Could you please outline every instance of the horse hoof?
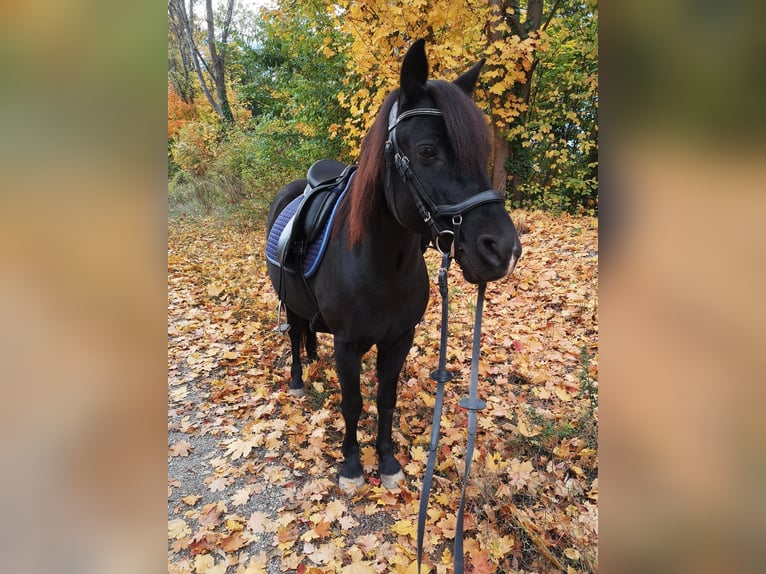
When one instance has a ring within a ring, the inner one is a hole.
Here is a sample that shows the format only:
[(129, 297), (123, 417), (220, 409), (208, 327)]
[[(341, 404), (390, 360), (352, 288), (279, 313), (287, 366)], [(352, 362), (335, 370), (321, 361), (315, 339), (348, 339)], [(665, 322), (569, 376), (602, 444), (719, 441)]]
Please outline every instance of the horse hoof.
[(339, 481), (339, 486), (341, 490), (348, 494), (353, 494), (357, 490), (363, 486), (365, 481), (363, 475), (353, 478), (349, 478), (340, 476)]
[(289, 390), (289, 394), (297, 398), (299, 398), (305, 396), (305, 392), (303, 388), (299, 388), (295, 389), (290, 388)]
[(385, 475), (381, 474), (381, 483), (385, 488), (389, 490), (394, 489), (399, 487), (401, 481), (405, 480), (405, 476), (401, 469), (396, 474), (390, 475)]

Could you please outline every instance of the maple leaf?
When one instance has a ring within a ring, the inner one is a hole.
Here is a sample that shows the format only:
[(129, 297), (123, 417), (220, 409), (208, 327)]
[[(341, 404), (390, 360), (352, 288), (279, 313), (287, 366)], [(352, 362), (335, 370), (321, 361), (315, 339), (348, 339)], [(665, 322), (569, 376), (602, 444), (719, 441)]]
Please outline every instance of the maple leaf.
[(255, 556), (251, 556), (246, 568), (241, 574), (268, 574), (266, 569), (268, 561), (268, 557), (265, 553), (261, 552)]
[(294, 529), (289, 526), (282, 526), (277, 529), (275, 537), (275, 542), (279, 549), (283, 551), (293, 546), (299, 535), (298, 530)]
[(470, 565), (471, 569), (469, 574), (493, 574), (495, 571), (495, 567), (490, 563), (488, 554), (485, 552), (478, 552), (480, 553), (475, 553), (471, 556)]
[(224, 538), (220, 540), (221, 548), (226, 552), (234, 552), (238, 550), (247, 544), (247, 543), (243, 538), (241, 531), (236, 531), (229, 536)]
[(347, 507), (346, 503), (341, 500), (333, 500), (327, 504), (325, 512), (325, 516), (327, 521), (331, 522), (339, 518), (347, 511)]
[(320, 521), (314, 528), (315, 531), (320, 538), (328, 537), (331, 533), (330, 526), (329, 522)]
[(183, 519), (179, 518), (168, 522), (168, 537), (171, 539), (179, 539), (189, 535), (191, 532), (186, 522)]
[(366, 534), (356, 538), (356, 541), (361, 548), (366, 552), (374, 552), (377, 548), (379, 543), (377, 537), (372, 534)]
[(353, 517), (349, 515), (347, 515), (340, 518), (339, 521), (342, 530), (349, 530), (358, 526), (359, 522)]
[(193, 449), (193, 445), (186, 440), (182, 439), (171, 446), (169, 450), (171, 456), (176, 456), (187, 457), (192, 449)]
[(513, 537), (509, 536), (501, 536), (497, 537), (491, 537), (487, 542), (488, 550), (492, 559), (498, 561), (511, 554), (515, 544)]
[(416, 537), (416, 524), (411, 520), (398, 520), (390, 529), (397, 534), (408, 536), (413, 539), (417, 538)]
[(445, 538), (450, 539), (454, 539), (456, 530), (457, 517), (452, 514), (444, 517), (436, 524), (442, 530), (442, 534)]
[(266, 532), (276, 532), (276, 526), (271, 519), (268, 514), (260, 511), (254, 511), (247, 522), (247, 527), (255, 534)]
[(225, 289), (225, 286), (215, 282), (212, 282), (207, 287), (207, 294), (211, 297), (217, 297), (221, 295)]
[(204, 506), (201, 510), (198, 519), (200, 526), (205, 527), (216, 527), (220, 522), (221, 516), (225, 510), (225, 505), (221, 502), (217, 503), (211, 503)]
[(227, 486), (231, 483), (232, 479), (225, 477), (217, 477), (209, 482), (209, 488), (212, 492), (216, 492), (225, 490)]
[(193, 506), (200, 500), (201, 496), (197, 495), (187, 495), (189, 496), (182, 497), (181, 500), (185, 503), (190, 506)]
[(318, 547), (315, 547), (311, 544), (307, 542), (304, 546), (304, 552), (308, 558), (317, 564), (327, 564), (337, 559), (339, 553), (339, 549), (331, 544), (324, 544)]
[(229, 445), (225, 454), (227, 456), (231, 456), (231, 460), (236, 460), (241, 457), (247, 457), (250, 453), (253, 447), (257, 445), (258, 442), (254, 437), (246, 440), (242, 439), (234, 439)]
[(232, 503), (236, 506), (241, 506), (247, 504), (251, 494), (250, 488), (245, 487), (238, 490), (235, 494), (231, 496)]
[(373, 446), (364, 446), (361, 450), (361, 461), (363, 465), (365, 472), (371, 472), (375, 467), (377, 463), (377, 455)]
[(341, 574), (377, 574), (377, 570), (373, 567), (373, 563), (367, 562), (355, 562), (343, 567), (341, 570)]
[(204, 573), (214, 566), (215, 562), (213, 557), (208, 554), (203, 554), (195, 557), (194, 562), (194, 568), (196, 572), (200, 573)]
[(524, 487), (530, 479), (533, 468), (532, 463), (529, 461), (522, 462), (515, 458), (510, 461), (510, 467), (508, 473), (510, 479), (511, 485), (520, 488)]

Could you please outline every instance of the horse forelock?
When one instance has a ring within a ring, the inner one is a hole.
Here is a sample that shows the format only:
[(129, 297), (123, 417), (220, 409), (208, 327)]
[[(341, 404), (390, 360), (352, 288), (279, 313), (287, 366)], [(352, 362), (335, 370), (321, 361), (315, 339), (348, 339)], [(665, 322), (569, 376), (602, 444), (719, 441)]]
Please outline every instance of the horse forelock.
[(430, 80), (428, 84), (428, 91), (432, 96), (437, 107), (441, 110), (446, 126), (449, 141), (452, 147), (457, 164), (463, 166), (472, 172), (483, 172), (487, 170), (490, 151), (490, 144), (487, 120), (482, 112), (465, 92), (453, 83), (442, 80)]
[[(342, 206), (345, 215), (349, 244), (353, 246), (361, 242), (365, 235), (370, 216), (381, 199), (385, 174), (385, 143), (388, 137), (388, 115), (400, 92), (398, 88), (388, 95), (381, 108), (377, 117), (362, 143), (359, 158), (359, 164), (351, 189)], [(432, 97), (436, 105), (442, 112), (448, 136), (457, 163), (471, 172), (487, 170), (490, 151), (487, 122), (484, 115), (467, 94), (453, 83), (441, 80), (430, 80), (426, 90)]]

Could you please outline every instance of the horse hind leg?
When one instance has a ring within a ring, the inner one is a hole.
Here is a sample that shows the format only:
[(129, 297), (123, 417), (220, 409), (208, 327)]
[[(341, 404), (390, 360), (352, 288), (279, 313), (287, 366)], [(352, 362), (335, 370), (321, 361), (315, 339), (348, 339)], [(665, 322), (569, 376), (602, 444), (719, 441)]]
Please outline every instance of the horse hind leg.
[(291, 368), (291, 378), (288, 387), (289, 393), (297, 397), (301, 397), (305, 395), (304, 384), (302, 377), (301, 350), (304, 337), (308, 338), (310, 334), (307, 320), (300, 317), (291, 312), (288, 307), (287, 314), (287, 319), (290, 326), (289, 335), (291, 346), (292, 363)]
[(317, 347), (317, 339), (316, 334), (310, 327), (306, 329), (305, 338), (305, 346), (306, 350), (307, 360), (310, 363), (316, 362), (318, 360)]

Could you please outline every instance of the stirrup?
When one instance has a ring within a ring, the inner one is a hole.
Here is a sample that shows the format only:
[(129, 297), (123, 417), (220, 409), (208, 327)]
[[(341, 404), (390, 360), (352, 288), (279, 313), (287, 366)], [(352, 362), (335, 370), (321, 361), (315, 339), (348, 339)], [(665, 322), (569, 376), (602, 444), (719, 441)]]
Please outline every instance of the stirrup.
[(277, 311), (277, 323), (273, 330), (274, 331), (282, 334), (286, 334), (290, 328), (290, 324), (286, 322), (284, 323), (281, 322), (281, 318), (283, 303), (280, 299)]

